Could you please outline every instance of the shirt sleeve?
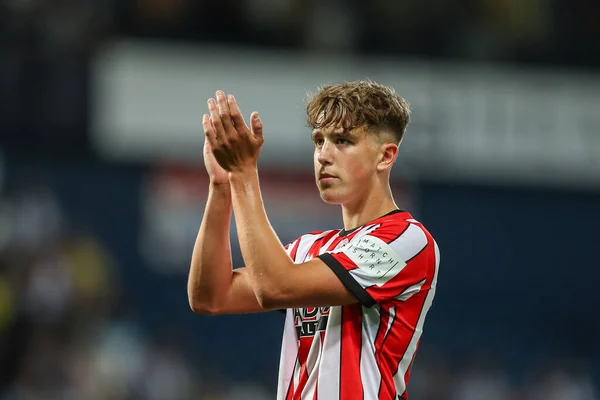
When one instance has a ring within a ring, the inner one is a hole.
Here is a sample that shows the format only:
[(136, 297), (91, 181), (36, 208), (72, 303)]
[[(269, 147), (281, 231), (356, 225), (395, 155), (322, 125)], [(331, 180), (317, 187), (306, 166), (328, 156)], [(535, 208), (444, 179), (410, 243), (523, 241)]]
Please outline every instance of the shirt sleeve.
[(405, 300), (425, 287), (428, 276), (435, 267), (435, 257), (433, 249), (433, 241), (420, 224), (403, 221), (399, 223), (383, 223), (370, 229), (367, 234), (357, 235), (341, 248), (320, 255), (319, 258), (329, 266), (347, 288), (364, 306), (369, 307), (392, 299)]

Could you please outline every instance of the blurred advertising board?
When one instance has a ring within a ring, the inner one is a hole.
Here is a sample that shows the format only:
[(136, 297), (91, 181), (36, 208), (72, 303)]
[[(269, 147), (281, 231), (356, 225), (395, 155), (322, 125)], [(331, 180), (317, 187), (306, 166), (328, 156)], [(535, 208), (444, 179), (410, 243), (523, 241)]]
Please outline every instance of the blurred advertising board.
[(369, 79), (392, 86), (413, 105), (413, 117), (401, 154), (400, 170), (409, 171), (413, 178), (438, 180), (580, 186), (600, 188), (600, 77), (573, 72), (424, 62), (406, 60), (342, 57), (256, 50), (189, 46), (150, 42), (123, 41), (99, 51), (94, 63), (91, 131), (97, 150), (106, 158), (154, 161), (201, 161), (203, 135), (201, 125), (202, 114), (206, 112), (206, 101), (218, 89), (235, 94), (247, 118), (252, 111), (259, 111), (265, 124), (265, 144), (260, 161), (266, 165), (308, 171), (312, 169), (310, 132), (305, 123), (304, 107), (307, 93), (315, 91), (319, 85), (357, 79)]

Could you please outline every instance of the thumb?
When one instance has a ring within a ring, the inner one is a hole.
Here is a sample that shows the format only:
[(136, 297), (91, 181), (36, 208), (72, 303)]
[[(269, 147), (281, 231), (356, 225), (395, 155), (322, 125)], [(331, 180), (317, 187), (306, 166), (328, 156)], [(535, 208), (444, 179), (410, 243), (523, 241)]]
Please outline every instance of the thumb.
[(212, 149), (210, 145), (210, 141), (209, 143), (208, 137), (205, 136), (204, 141), (203, 150), (205, 154), (208, 153), (209, 153), (213, 150)]
[(258, 112), (253, 112), (251, 116), (251, 130), (253, 135), (258, 139), (262, 139), (263, 133), (263, 125), (261, 120), (258, 114)]

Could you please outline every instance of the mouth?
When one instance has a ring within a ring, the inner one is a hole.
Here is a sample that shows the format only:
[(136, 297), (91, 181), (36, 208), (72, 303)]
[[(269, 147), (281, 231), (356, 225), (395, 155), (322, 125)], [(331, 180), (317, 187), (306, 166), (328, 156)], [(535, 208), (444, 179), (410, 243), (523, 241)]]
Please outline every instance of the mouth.
[(337, 177), (332, 175), (323, 173), (319, 175), (319, 181), (330, 181), (337, 178)]

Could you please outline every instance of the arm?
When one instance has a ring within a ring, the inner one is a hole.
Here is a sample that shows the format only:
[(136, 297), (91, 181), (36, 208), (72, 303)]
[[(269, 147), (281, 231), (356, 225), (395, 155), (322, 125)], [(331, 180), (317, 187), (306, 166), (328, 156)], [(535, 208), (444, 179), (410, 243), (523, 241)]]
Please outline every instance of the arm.
[(235, 211), (238, 236), (245, 263), (254, 283), (255, 293), (260, 304), (266, 308), (283, 308), (340, 305), (356, 303), (357, 299), (344, 285), (332, 270), (324, 262), (317, 258), (304, 263), (296, 264), (290, 259), (271, 226), (266, 215), (261, 197), (257, 169), (230, 174), (233, 205)]
[(264, 311), (256, 299), (245, 268), (232, 270), (230, 242), (231, 195), (229, 185), (225, 184), (217, 185), (211, 183), (205, 213), (197, 237), (193, 251), (188, 283), (188, 297), (190, 306), (194, 312), (202, 314), (218, 314), (243, 313)]
[(297, 265), (290, 259), (270, 225), (265, 213), (260, 191), (256, 164), (262, 143), (262, 124), (256, 112), (251, 115), (252, 132), (248, 129), (235, 100), (231, 95), (227, 100), (220, 90), (217, 94), (218, 106), (214, 99), (210, 99), (208, 103), (212, 125), (206, 135), (218, 164), (228, 172), (240, 245), (250, 280), (259, 303), (264, 308), (280, 308), (343, 305), (357, 302), (357, 300), (323, 261), (316, 259)]
[[(230, 242), (230, 225), (232, 209), (231, 200), (231, 191), (226, 171), (222, 170), (213, 158), (209, 142), (205, 142), (204, 153), (205, 164), (210, 178), (209, 194), (203, 218), (193, 250), (187, 289), (190, 306), (194, 312), (204, 314), (242, 313), (264, 311), (257, 301), (250, 283), (249, 276), (245, 268), (232, 270), (232, 266)], [(209, 122), (204, 118), (203, 122), (206, 131)]]

